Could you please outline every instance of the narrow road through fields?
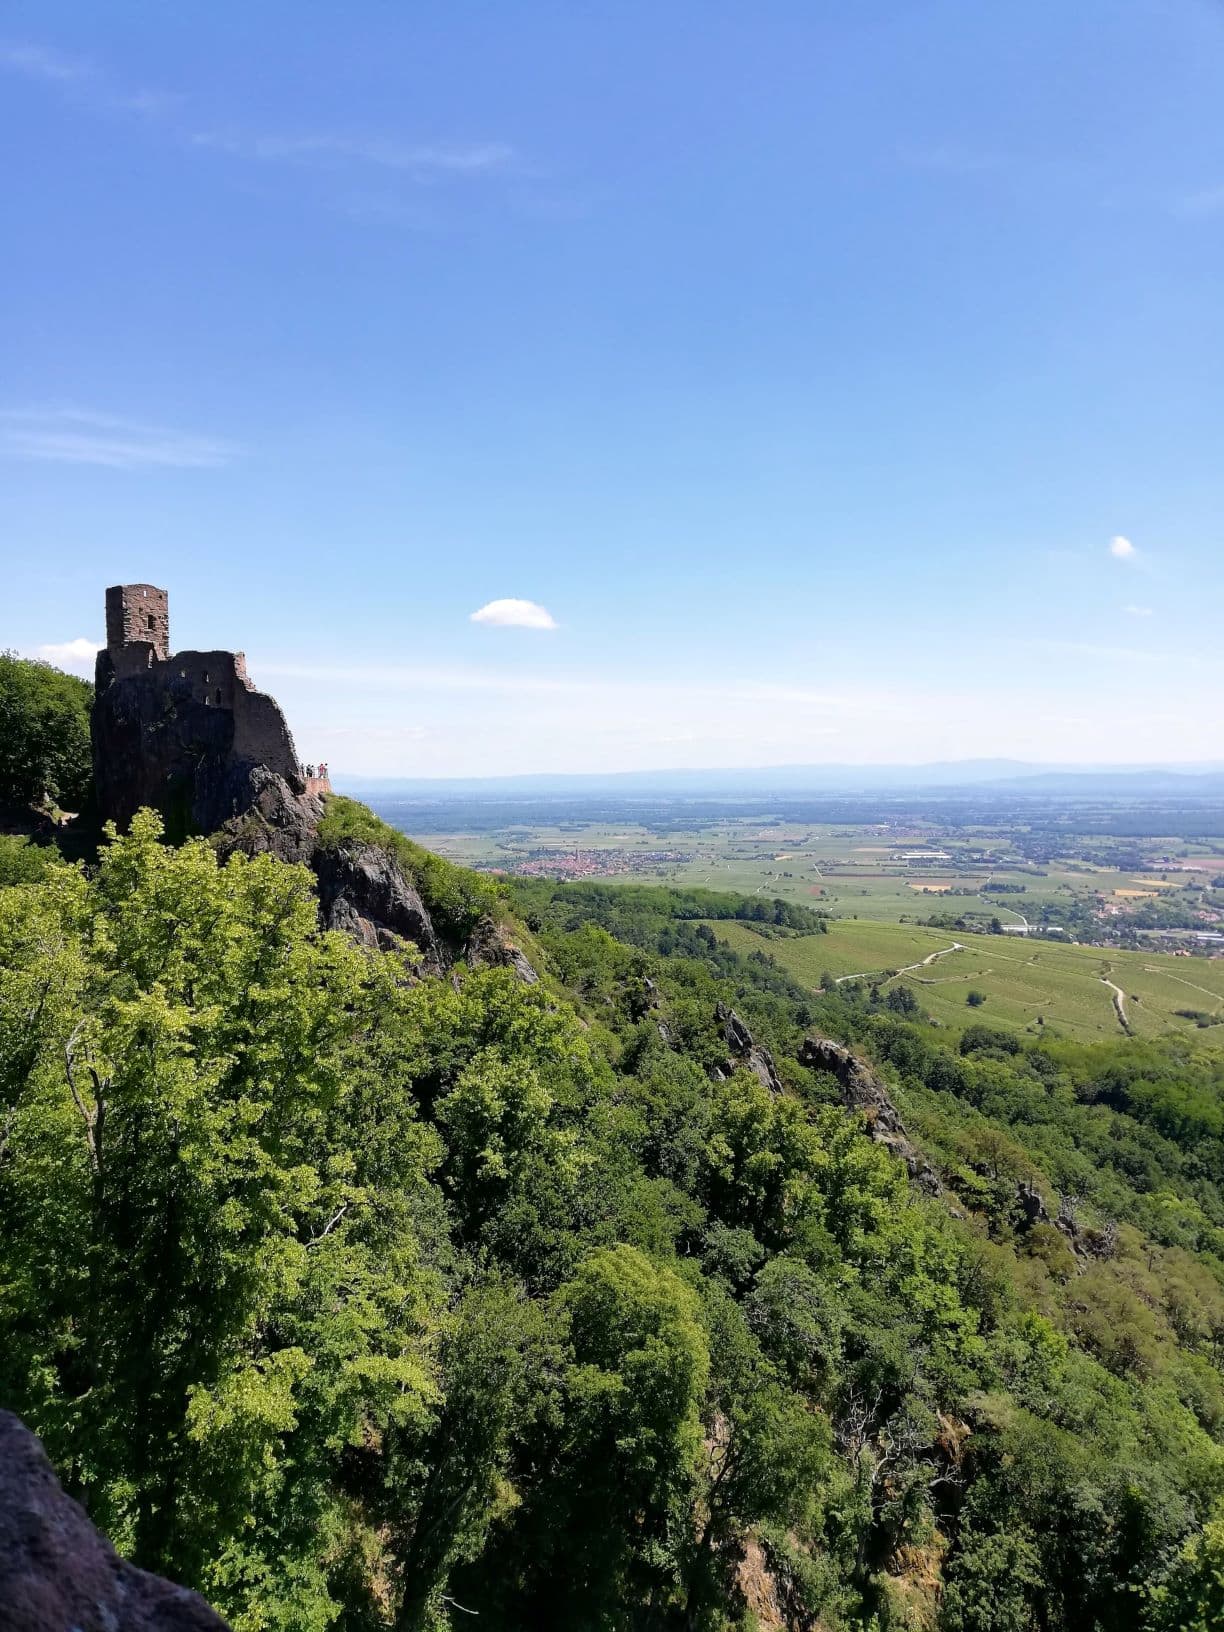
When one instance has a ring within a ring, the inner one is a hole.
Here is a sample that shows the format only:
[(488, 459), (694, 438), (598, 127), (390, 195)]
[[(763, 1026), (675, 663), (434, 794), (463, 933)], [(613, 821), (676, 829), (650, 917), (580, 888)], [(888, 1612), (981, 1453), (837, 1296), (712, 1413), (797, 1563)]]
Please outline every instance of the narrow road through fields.
[(835, 978), (834, 985), (853, 980), (873, 978), (879, 974), (891, 979), (930, 965), (938, 959), (959, 950), (967, 950), (964, 944), (954, 941), (951, 946), (936, 950), (923, 959), (894, 971), (876, 970), (846, 975)]
[[(991, 907), (992, 913), (996, 914), (1000, 911), (1008, 912), (1018, 919), (1027, 931), (1031, 929), (1029, 922), (1023, 913), (1016, 908), (1008, 906), (1004, 906), (993, 897), (988, 897), (984, 890), (979, 892), (979, 898), (987, 905)], [(993, 880), (993, 874), (986, 879), (986, 884), (990, 884)]]

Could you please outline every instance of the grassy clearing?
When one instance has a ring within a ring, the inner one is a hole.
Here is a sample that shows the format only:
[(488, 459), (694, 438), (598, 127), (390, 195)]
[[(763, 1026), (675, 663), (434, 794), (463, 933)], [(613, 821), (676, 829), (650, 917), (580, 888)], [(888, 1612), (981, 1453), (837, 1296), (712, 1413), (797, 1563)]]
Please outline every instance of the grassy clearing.
[[(864, 921), (838, 920), (825, 935), (767, 941), (743, 923), (713, 924), (716, 934), (742, 952), (765, 950), (801, 982), (815, 988), (824, 976), (875, 975), (909, 982), (924, 1009), (943, 1024), (958, 1030), (978, 1021), (1036, 1034), (1049, 1028), (1084, 1041), (1122, 1034), (1108, 979), (1122, 989), (1128, 1022), (1135, 1035), (1151, 1036), (1179, 1029), (1224, 1048), (1224, 1024), (1203, 1029), (1176, 1011), (1193, 1010), (1224, 1018), (1224, 961), (1131, 952)], [(985, 1005), (970, 1009), (965, 998), (971, 988), (986, 995)], [(919, 963), (902, 974), (888, 974)]]

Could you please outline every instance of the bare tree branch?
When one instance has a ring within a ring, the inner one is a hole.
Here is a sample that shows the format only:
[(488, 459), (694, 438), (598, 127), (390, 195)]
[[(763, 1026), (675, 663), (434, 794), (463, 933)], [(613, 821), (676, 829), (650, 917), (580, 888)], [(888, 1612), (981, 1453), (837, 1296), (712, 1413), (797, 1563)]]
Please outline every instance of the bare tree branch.
[(320, 1233), (310, 1239), (306, 1244), (308, 1248), (316, 1244), (329, 1235), (348, 1209), (350, 1204), (346, 1202), (338, 1209)]
[(77, 1083), (75, 1069), (80, 1038), (86, 1022), (82, 1019), (65, 1042), (64, 1054), (67, 1080), (74, 1103), (85, 1127), (91, 1166), (96, 1177), (101, 1171), (101, 1139), (106, 1110), (103, 1083), (93, 1062), (86, 1057), (86, 1064), (93, 1086), (93, 1107), (88, 1105)]

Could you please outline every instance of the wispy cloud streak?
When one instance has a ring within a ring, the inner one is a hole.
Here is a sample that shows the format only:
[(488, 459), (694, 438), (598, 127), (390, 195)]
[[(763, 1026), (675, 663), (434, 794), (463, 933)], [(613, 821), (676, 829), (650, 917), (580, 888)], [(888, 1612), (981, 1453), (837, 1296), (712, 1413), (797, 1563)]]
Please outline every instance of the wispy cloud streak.
[(0, 454), (16, 460), (94, 466), (120, 470), (167, 468), (217, 468), (230, 463), (241, 451), (233, 444), (210, 437), (142, 423), (108, 415), (74, 409), (0, 410)]
[(67, 56), (51, 48), (31, 42), (0, 41), (0, 70), (52, 88), (68, 99), (100, 112), (151, 115), (164, 113), (177, 104), (179, 98), (163, 92), (148, 89), (128, 90), (115, 84), (107, 74), (92, 61)]
[(1218, 185), (1182, 195), (1174, 201), (1175, 213), (1185, 216), (1209, 216), (1224, 210), (1224, 186)]
[(419, 180), (447, 177), (473, 178), (506, 172), (516, 164), (516, 154), (509, 145), (498, 142), (459, 144), (413, 144), (387, 138), (329, 134), (277, 135), (246, 135), (220, 131), (200, 131), (191, 138), (195, 146), (266, 162), (371, 166), (407, 174)]
[(38, 45), (13, 42), (0, 42), (0, 69), (34, 80), (63, 85), (88, 79), (92, 72), (89, 65), (79, 60), (68, 58), (52, 50)]

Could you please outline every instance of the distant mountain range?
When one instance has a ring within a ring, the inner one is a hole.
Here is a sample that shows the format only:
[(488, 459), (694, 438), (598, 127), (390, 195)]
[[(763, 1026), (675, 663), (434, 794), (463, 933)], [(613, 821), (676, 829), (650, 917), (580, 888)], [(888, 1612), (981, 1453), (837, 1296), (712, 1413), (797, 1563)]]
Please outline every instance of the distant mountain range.
[(1164, 765), (1057, 765), (983, 759), (906, 765), (787, 765), (767, 768), (691, 769), (580, 774), (544, 774), (477, 778), (344, 778), (346, 792), (408, 797), (528, 795), (650, 797), (750, 797), (775, 795), (996, 790), (1018, 795), (1125, 798), (1176, 797), (1203, 798), (1224, 797), (1224, 762)]

